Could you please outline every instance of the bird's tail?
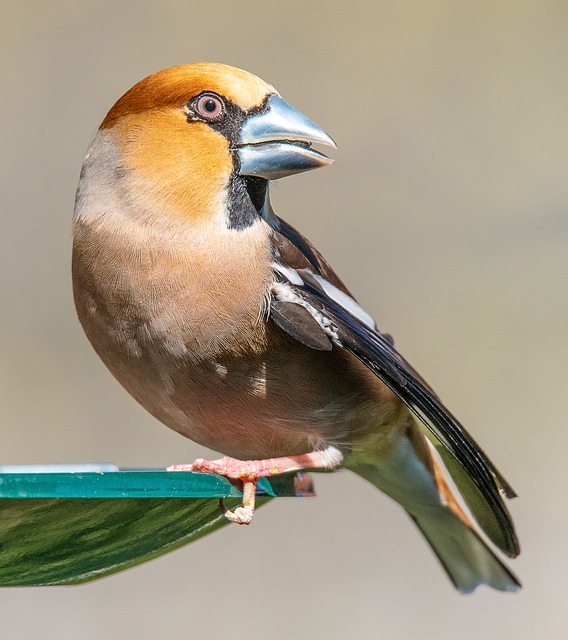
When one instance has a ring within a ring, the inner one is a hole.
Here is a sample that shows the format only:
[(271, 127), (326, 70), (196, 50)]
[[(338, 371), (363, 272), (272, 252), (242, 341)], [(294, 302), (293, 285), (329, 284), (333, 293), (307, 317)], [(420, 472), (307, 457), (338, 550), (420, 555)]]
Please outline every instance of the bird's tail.
[(472, 593), (477, 587), (484, 584), (500, 591), (516, 592), (520, 590), (520, 584), (517, 578), (508, 568), (489, 548), (473, 529), (451, 513), (447, 518), (421, 518), (410, 514), (413, 519), (431, 546), (447, 573), (450, 579), (459, 591), (464, 594)]
[(430, 448), (423, 436), (416, 431), (408, 437), (403, 437), (390, 454), (371, 461), (355, 457), (353, 462), (346, 465), (353, 471), (366, 479), (403, 506), (422, 532), (442, 564), (451, 580), (459, 591), (465, 594), (473, 592), (479, 585), (487, 585), (499, 591), (514, 592), (520, 590), (520, 583), (516, 577), (479, 536), (471, 522), (461, 508), (444, 479), (441, 468), (431, 454)]

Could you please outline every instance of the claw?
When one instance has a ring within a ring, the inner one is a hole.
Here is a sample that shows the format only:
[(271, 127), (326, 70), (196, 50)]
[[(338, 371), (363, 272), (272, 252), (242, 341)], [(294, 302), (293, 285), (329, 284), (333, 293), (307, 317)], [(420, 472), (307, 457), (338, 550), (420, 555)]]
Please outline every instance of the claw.
[(256, 478), (250, 478), (243, 482), (243, 504), (236, 508), (234, 512), (226, 508), (223, 499), (220, 500), (220, 506), (221, 510), (227, 519), (232, 523), (249, 525), (251, 522), (254, 514), (256, 493)]
[(165, 471), (180, 471), (189, 472), (193, 471), (193, 465), (194, 463), (190, 464), (173, 464), (167, 467)]
[(239, 506), (233, 512), (226, 507), (223, 499), (220, 499), (220, 508), (225, 517), (231, 522), (241, 525), (248, 525), (251, 523), (254, 513), (254, 508), (252, 507)]

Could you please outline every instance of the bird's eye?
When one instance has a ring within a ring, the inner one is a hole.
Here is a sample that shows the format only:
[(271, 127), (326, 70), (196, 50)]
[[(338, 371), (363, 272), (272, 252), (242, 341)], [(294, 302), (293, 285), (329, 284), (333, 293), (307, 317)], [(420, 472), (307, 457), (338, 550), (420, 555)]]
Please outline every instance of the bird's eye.
[(195, 111), (203, 118), (210, 121), (218, 121), (224, 114), (225, 110), (225, 106), (221, 98), (214, 94), (203, 94), (197, 98), (194, 107)]

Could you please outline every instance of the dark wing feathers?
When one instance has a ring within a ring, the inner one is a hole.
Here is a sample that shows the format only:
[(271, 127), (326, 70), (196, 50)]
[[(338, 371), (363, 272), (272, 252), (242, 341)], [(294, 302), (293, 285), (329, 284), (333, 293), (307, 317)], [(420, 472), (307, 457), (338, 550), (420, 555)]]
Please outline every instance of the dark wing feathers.
[[(303, 256), (303, 264), (296, 254), (292, 264), (285, 262), (286, 255), (280, 256), (285, 266), (295, 268), (303, 281), (303, 285), (288, 283), (292, 291), (327, 320), (335, 333), (334, 342), (350, 352), (362, 362), (400, 397), (441, 444), (445, 450), (444, 458), (451, 472), (455, 473), (458, 465), (463, 468), (470, 480), (465, 480), (474, 488), (472, 502), (483, 502), (491, 509), (474, 509), (476, 517), (488, 535), (507, 555), (513, 557), (519, 554), (519, 546), (511, 519), (500, 494), (500, 490), (508, 497), (515, 497), (515, 493), (487, 456), (454, 416), (449, 412), (430, 388), (398, 352), (388, 338), (364, 324), (336, 300), (329, 296), (306, 268), (332, 281), (335, 286), (340, 282), (342, 291), (348, 292), (326, 262), (296, 231), (282, 221), (282, 226), (279, 230), (289, 242), (275, 238), (277, 246), (281, 247), (292, 243), (295, 250)], [(293, 322), (291, 315), (287, 314), (286, 323), (275, 318), (275, 322), (291, 335), (302, 333), (302, 329), (285, 328), (284, 324)], [(307, 340), (294, 336), (305, 344)], [(281, 313), (281, 308), (277, 307), (277, 313)], [(290, 254), (290, 247), (284, 254)]]
[(332, 349), (332, 344), (328, 336), (308, 310), (300, 305), (292, 302), (280, 301), (273, 300), (271, 303), (270, 313), (270, 317), (277, 326), (298, 341), (315, 350), (328, 351)]

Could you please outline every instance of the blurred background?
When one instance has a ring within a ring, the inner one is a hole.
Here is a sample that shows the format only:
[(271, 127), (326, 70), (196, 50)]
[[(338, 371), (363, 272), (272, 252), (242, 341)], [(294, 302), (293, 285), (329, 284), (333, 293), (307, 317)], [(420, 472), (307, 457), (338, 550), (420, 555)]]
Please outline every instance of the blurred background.
[(480, 589), (473, 597), (459, 598), (407, 516), (384, 496), (347, 472), (316, 477), (317, 499), (282, 499), (262, 509), (250, 528), (231, 527), (144, 566), (80, 588), (4, 589), (0, 595), (1, 636), (12, 639), (206, 637), (241, 638), (481, 638), (568, 638), (567, 472), (568, 316), (568, 6), (565, 2), (349, 1), (264, 3), (251, 1), (203, 3), (176, 0), (144, 1), (3, 0), (0, 6), (0, 82), (3, 90), (0, 129), (0, 438), (2, 463), (110, 460), (122, 466), (163, 466), (211, 454), (158, 424), (120, 388), (90, 348), (74, 314), (70, 278), (70, 223), (78, 175), (91, 136), (114, 101), (138, 80), (162, 68), (190, 61), (214, 60), (245, 68), (277, 87), (282, 96), (325, 128), (339, 142), (333, 167), (282, 181), (273, 188), (273, 207), (315, 242), (361, 301), (489, 453), (522, 497), (510, 504), (521, 539), (523, 555), (511, 565), (526, 585), (517, 597)]

